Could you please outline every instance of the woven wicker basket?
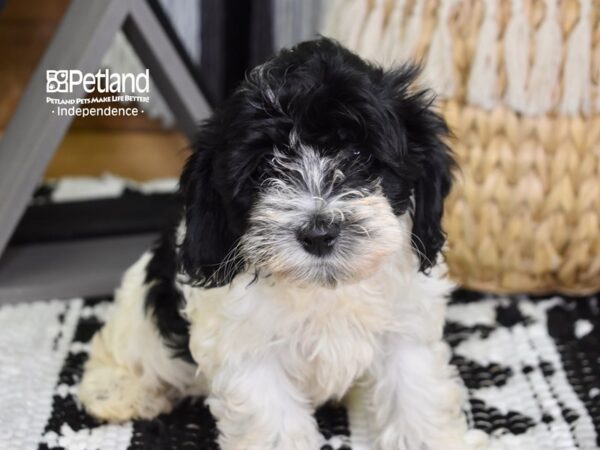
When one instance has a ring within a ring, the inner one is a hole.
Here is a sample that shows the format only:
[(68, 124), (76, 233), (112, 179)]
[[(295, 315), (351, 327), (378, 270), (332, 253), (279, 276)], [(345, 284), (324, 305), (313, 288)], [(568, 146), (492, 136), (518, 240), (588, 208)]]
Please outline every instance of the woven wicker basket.
[(454, 279), (466, 287), (496, 292), (562, 292), (583, 295), (600, 289), (600, 0), (333, 0), (323, 34), (334, 37), (366, 57), (386, 65), (412, 58), (422, 63), (426, 81), (439, 93), (439, 104), (456, 137), (452, 144), (461, 168), (455, 188), (448, 199), (445, 226), (449, 236), (448, 263)]

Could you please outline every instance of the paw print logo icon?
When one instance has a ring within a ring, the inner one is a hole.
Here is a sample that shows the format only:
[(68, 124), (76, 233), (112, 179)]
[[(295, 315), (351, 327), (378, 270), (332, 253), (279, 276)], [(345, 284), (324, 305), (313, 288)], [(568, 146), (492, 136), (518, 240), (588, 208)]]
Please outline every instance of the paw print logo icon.
[(55, 93), (68, 92), (68, 70), (47, 70), (46, 75), (46, 87), (47, 93)]

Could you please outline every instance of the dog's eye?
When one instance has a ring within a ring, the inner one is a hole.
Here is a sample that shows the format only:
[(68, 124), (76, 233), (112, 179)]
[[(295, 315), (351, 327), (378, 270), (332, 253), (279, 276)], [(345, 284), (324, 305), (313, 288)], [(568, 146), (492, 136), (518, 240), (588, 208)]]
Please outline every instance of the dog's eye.
[(360, 149), (356, 149), (352, 151), (352, 154), (355, 156), (359, 156), (363, 153), (362, 152)]

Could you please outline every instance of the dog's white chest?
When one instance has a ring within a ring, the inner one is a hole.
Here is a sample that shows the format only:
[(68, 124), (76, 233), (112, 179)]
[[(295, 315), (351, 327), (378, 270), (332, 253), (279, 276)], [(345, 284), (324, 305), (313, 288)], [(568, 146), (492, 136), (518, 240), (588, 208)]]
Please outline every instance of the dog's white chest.
[(358, 286), (341, 289), (282, 289), (278, 286), (261, 285), (260, 281), (246, 290), (205, 290), (196, 298), (188, 292), (187, 316), (191, 323), (191, 350), (200, 370), (208, 374), (226, 361), (244, 364), (243, 360), (262, 354), (277, 361), (293, 383), (316, 405), (333, 398), (341, 398), (353, 383), (371, 365), (381, 336), (390, 326), (392, 313), (390, 300), (376, 288), (372, 293)]
[(288, 299), (289, 307), (276, 332), (279, 357), (284, 368), (290, 377), (315, 404), (320, 404), (330, 399), (341, 398), (355, 381), (368, 369), (372, 362), (381, 336), (390, 326), (392, 313), (390, 302), (380, 295), (369, 295), (359, 287), (353, 289), (316, 291)]
[(375, 350), (375, 344), (379, 330), (363, 328), (351, 319), (338, 313), (328, 317), (315, 318), (315, 321), (308, 320), (291, 334), (288, 340), (280, 349), (281, 363), (289, 376), (316, 406), (330, 399), (340, 399), (352, 385), (372, 363)]

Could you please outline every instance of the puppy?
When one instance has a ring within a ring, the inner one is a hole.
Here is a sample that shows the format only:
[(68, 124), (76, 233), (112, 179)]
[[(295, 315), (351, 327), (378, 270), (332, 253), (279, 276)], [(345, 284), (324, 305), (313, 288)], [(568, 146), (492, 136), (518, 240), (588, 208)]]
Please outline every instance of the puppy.
[(330, 400), (342, 400), (368, 414), (374, 446), (380, 450), (454, 450), (466, 448), (461, 385), (448, 363), (448, 353), (442, 339), (446, 294), (451, 287), (439, 254), (446, 239), (441, 227), (444, 199), (451, 188), (453, 160), (445, 139), (449, 131), (443, 119), (430, 108), (432, 97), (414, 85), (419, 70), (407, 65), (389, 72), (371, 65), (333, 41), (324, 38), (298, 45), (253, 70), (233, 95), (200, 127), (197, 145), (181, 176), (180, 189), (184, 204), (181, 223), (127, 271), (117, 292), (114, 313), (94, 339), (80, 388), (80, 399), (93, 416), (111, 421), (153, 417), (169, 410), (182, 396), (203, 395), (218, 423), (220, 447), (224, 450), (318, 450), (321, 440), (313, 414), (314, 408)]

